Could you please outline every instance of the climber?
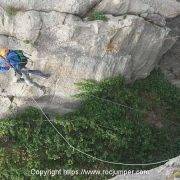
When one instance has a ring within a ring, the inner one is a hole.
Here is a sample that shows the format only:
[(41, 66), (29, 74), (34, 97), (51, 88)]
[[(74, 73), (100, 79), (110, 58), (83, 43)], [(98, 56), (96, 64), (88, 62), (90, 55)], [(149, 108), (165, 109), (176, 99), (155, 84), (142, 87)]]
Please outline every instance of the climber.
[(4, 73), (10, 70), (10, 68), (13, 68), (15, 72), (15, 76), (17, 77), (17, 83), (24, 82), (28, 85), (30, 86), (34, 86), (38, 88), (43, 91), (44, 94), (45, 92), (45, 87), (40, 85), (35, 82), (30, 78), (30, 74), (39, 76), (45, 78), (49, 78), (50, 76), (49, 74), (45, 74), (38, 70), (29, 70), (26, 66), (26, 65), (28, 61), (28, 57), (27, 57), (24, 55), (22, 50), (11, 50), (7, 48), (4, 48), (0, 50), (0, 73)]

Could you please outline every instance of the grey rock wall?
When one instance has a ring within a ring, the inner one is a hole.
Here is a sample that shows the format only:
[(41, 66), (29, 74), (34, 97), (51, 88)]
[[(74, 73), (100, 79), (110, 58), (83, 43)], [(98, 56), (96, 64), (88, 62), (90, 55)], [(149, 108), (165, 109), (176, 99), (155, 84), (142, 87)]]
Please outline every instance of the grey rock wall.
[(149, 170), (146, 172), (140, 172), (143, 174), (138, 173), (131, 174), (127, 175), (119, 175), (111, 179), (112, 180), (177, 180), (180, 178), (174, 179), (176, 178), (175, 173), (180, 171), (180, 156), (176, 157), (171, 159), (166, 163), (165, 164), (153, 169)]
[[(13, 70), (5, 74), (0, 74), (0, 100), (3, 108), (1, 108), (0, 117), (2, 117), (6, 114), (10, 114), (12, 111), (29, 105), (33, 105), (31, 97), (35, 98), (43, 108), (56, 111), (63, 113), (70, 111), (76, 106), (76, 102), (71, 96), (78, 92), (74, 84), (85, 79), (93, 79), (98, 81), (105, 78), (122, 74), (128, 82), (133, 82), (134, 80), (147, 77), (152, 70), (157, 66), (162, 55), (176, 42), (177, 38), (173, 38), (171, 29), (166, 26), (162, 23), (165, 18), (162, 13), (159, 17), (163, 17), (158, 20), (153, 8), (148, 5), (140, 1), (129, 1), (134, 8), (132, 15), (129, 11), (115, 14), (119, 16), (113, 16), (111, 12), (114, 6), (108, 6), (110, 14), (106, 14), (108, 21), (88, 21), (87, 18), (82, 18), (93, 6), (96, 10), (103, 3), (109, 1), (80, 1), (39, 1), (0, 0), (0, 47), (7, 47), (13, 49), (21, 49), (26, 53), (31, 55), (29, 60), (28, 67), (32, 69), (38, 69), (51, 74), (51, 78), (46, 80), (33, 77), (35, 81), (46, 86), (47, 90), (46, 96), (42, 96), (38, 89), (22, 84), (16, 84)], [(147, 18), (150, 12), (151, 16), (155, 15), (155, 18)], [(116, 11), (121, 11), (121, 6), (117, 6)], [(163, 0), (165, 4), (171, 2)], [(158, 11), (163, 11), (160, 6)], [(136, 9), (136, 7), (142, 7), (142, 9)], [(171, 11), (172, 6), (167, 10)], [(118, 0), (113, 2), (119, 3)]]

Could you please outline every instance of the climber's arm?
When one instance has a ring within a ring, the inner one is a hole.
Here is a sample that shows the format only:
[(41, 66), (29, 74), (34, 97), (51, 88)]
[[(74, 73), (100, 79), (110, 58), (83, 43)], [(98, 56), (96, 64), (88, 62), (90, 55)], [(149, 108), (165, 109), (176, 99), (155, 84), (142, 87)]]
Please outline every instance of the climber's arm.
[(8, 72), (7, 71), (11, 68), (8, 66), (4, 66), (6, 67), (1, 66), (3, 67), (0, 66), (0, 73)]
[(4, 59), (0, 57), (0, 73), (2, 73), (6, 72), (11, 68), (9, 64), (8, 66), (8, 62), (7, 64)]

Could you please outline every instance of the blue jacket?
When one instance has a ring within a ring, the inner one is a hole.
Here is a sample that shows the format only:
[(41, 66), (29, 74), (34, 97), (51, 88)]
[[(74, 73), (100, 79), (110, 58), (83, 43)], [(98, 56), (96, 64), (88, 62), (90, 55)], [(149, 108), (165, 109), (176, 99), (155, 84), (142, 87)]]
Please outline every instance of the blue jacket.
[[(7, 53), (6, 58), (7, 62), (8, 60), (7, 64), (4, 59), (0, 58), (0, 73), (2, 73), (7, 72), (10, 68), (12, 66), (14, 69), (19, 70), (20, 70), (21, 66), (21, 60), (17, 53), (15, 51), (11, 50)], [(9, 63), (11, 66), (8, 66), (8, 62)]]

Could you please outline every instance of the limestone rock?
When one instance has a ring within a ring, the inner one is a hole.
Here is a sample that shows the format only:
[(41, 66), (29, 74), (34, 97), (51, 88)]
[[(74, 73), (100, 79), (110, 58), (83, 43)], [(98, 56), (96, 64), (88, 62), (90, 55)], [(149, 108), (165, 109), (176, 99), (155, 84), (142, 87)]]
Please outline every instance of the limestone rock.
[(102, 0), (99, 0), (59, 0), (37, 0), (1, 0), (0, 3), (3, 8), (6, 9), (9, 7), (14, 7), (18, 9), (25, 10), (32, 10), (51, 11), (55, 11), (73, 14), (77, 14), (81, 15), (86, 13), (89, 9), (99, 2)]
[[(11, 49), (21, 49), (26, 53), (31, 55), (27, 66), (32, 69), (38, 69), (51, 74), (51, 76), (48, 80), (35, 77), (32, 78), (39, 83), (47, 87), (47, 92), (46, 96), (41, 96), (41, 93), (35, 88), (22, 83), (17, 83), (13, 81), (14, 74), (13, 70), (5, 74), (0, 74), (0, 97), (13, 97), (11, 104), (5, 106), (4, 111), (9, 113), (9, 107), (16, 109), (20, 107), (24, 107), (28, 105), (33, 105), (32, 97), (44, 108), (60, 112), (67, 112), (72, 110), (78, 103), (71, 97), (78, 92), (75, 83), (88, 79), (93, 79), (98, 81), (105, 78), (121, 74), (126, 78), (127, 82), (131, 82), (137, 79), (147, 77), (158, 63), (161, 56), (177, 41), (171, 37), (169, 28), (160, 26), (148, 21), (144, 18), (134, 15), (124, 15), (115, 17), (111, 15), (105, 15), (109, 18), (107, 22), (95, 20), (96, 21), (88, 21), (76, 15), (52, 11), (45, 12), (43, 8), (40, 10), (30, 10), (31, 6), (25, 1), (18, 1), (16, 6), (22, 5), (29, 9), (25, 11), (21, 10), (11, 16), (2, 8), (0, 12), (0, 47), (8, 47)], [(17, 1), (2, 1), (3, 7)], [(34, 1), (28, 1), (32, 6)], [(68, 5), (68, 1), (64, 4)], [(86, 5), (89, 7), (88, 2)]]
[(2, 116), (7, 115), (6, 112), (7, 114), (9, 110), (10, 113), (11, 109), (10, 111), (11, 106), (11, 102), (9, 98), (7, 97), (0, 97), (0, 108), (1, 106), (0, 111), (0, 117), (4, 117)]
[(180, 15), (180, 2), (179, 2), (175, 0), (140, 0), (146, 4), (150, 5), (155, 11), (157, 13), (167, 18), (172, 18), (177, 16)]
[(165, 26), (165, 18), (171, 18), (180, 15), (180, 3), (175, 1), (169, 0), (102, 0), (96, 7), (95, 9), (98, 11), (103, 11), (101, 12), (112, 14), (118, 16), (116, 15), (129, 14), (133, 14), (142, 16), (156, 24), (161, 26)]
[(117, 15), (125, 14), (137, 14), (141, 15), (143, 13), (154, 14), (158, 14), (163, 16), (167, 18), (171, 18), (180, 15), (180, 3), (175, 0), (102, 0), (96, 7), (96, 9), (102, 11), (106, 13)]
[(117, 15), (128, 14), (136, 14), (149, 13), (153, 13), (155, 12), (153, 8), (147, 4), (142, 2), (141, 0), (103, 0), (103, 1), (99, 3), (96, 7), (96, 9), (105, 13)]
[(28, 11), (25, 13), (21, 11), (20, 11), (14, 16), (9, 16), (6, 11), (5, 11), (2, 9), (0, 9), (1, 18), (0, 25), (0, 34), (6, 34), (6, 35), (15, 37), (18, 39), (24, 40), (25, 41), (34, 42), (37, 38), (39, 34), (39, 31), (42, 25), (40, 14), (39, 12), (33, 11)]
[(177, 40), (173, 47), (161, 58), (160, 65), (159, 65), (161, 69), (164, 73), (169, 81), (173, 84), (180, 88), (180, 58), (179, 60), (180, 54), (180, 21), (180, 17), (176, 17), (168, 21), (167, 25), (172, 29), (175, 35), (174, 36)]
[(180, 156), (174, 158), (169, 160), (168, 162), (163, 165), (153, 169), (147, 171), (146, 173), (142, 174), (135, 174), (137, 173), (126, 175), (119, 175), (113, 178), (110, 179), (113, 180), (152, 180), (150, 179), (155, 180), (174, 180), (175, 178), (175, 172), (179, 172), (180, 168)]

